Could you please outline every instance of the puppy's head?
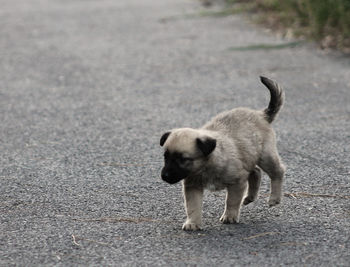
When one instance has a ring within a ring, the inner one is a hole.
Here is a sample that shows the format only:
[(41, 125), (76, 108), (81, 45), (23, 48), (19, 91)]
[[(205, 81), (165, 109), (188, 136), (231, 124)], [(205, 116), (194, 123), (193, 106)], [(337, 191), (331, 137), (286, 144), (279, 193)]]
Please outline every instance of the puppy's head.
[(182, 128), (170, 131), (163, 134), (160, 140), (160, 145), (164, 147), (164, 166), (161, 172), (161, 176), (163, 180), (171, 184), (177, 183), (181, 180), (186, 178), (192, 174), (197, 173), (205, 164), (210, 155), (214, 150), (216, 146), (216, 139), (215, 139), (202, 131), (188, 128)]

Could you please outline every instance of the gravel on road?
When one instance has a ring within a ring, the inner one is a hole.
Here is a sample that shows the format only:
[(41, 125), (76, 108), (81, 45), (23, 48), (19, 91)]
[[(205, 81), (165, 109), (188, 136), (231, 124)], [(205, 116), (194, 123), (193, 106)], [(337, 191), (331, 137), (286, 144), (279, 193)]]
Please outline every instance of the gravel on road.
[[(198, 2), (186, 0), (31, 0), (2, 0), (0, 12), (0, 266), (185, 266), (190, 265), (213, 266), (350, 266), (350, 163), (350, 60), (341, 54), (322, 51), (308, 43), (271, 49), (290, 42), (249, 22), (244, 15), (222, 17), (198, 15), (202, 8)], [(277, 80), (285, 89), (286, 103), (274, 125), (278, 138), (278, 149), (287, 168), (284, 188), (285, 196), (281, 205), (268, 209), (269, 179), (265, 174), (258, 201), (242, 208), (240, 224), (223, 225), (218, 221), (224, 208), (224, 192), (206, 193), (204, 201), (203, 230), (199, 232), (183, 232), (181, 227), (185, 217), (180, 183), (172, 186), (161, 182), (162, 151), (158, 140), (164, 131), (178, 127), (199, 127), (219, 112), (240, 106), (262, 109), (268, 104), (269, 93), (259, 81), (259, 74)]]

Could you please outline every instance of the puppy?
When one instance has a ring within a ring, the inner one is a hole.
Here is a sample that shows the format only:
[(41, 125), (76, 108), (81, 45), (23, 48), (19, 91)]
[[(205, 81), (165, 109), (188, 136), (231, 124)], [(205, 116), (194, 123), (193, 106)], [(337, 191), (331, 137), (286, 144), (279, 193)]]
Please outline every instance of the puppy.
[(200, 230), (202, 221), (202, 204), (204, 188), (212, 191), (226, 189), (226, 198), (225, 209), (220, 221), (224, 223), (235, 223), (239, 222), (240, 208), (245, 193), (248, 186), (248, 193), (243, 202), (246, 205), (257, 199), (261, 178), (261, 169), (268, 174), (271, 180), (271, 192), (268, 204), (272, 206), (280, 204), (282, 195), (282, 183), (285, 170), (277, 151), (275, 134), (271, 124), (284, 103), (284, 93), (281, 87), (273, 81), (265, 77), (260, 77), (263, 84), (269, 89), (271, 97), (268, 107), (261, 111), (253, 110), (246, 108), (238, 108), (221, 113), (199, 129), (185, 128), (174, 129), (163, 134), (160, 140), (160, 145), (164, 147), (164, 166), (161, 172), (162, 179), (170, 184), (174, 184), (182, 180), (185, 206), (187, 217), (182, 230)]

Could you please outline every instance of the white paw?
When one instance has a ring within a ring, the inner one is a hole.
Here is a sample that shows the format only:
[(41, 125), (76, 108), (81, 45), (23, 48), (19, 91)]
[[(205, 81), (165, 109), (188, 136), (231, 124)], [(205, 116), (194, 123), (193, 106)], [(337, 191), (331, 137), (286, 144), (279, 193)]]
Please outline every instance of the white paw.
[(239, 221), (239, 220), (238, 216), (231, 215), (231, 216), (224, 213), (221, 217), (220, 220), (222, 223), (227, 224), (231, 224), (238, 223)]
[(271, 196), (268, 202), (268, 204), (270, 207), (275, 206), (281, 203), (281, 197), (275, 197)]
[(185, 222), (183, 225), (182, 229), (186, 231), (194, 231), (201, 230), (201, 226), (200, 223), (189, 222)]

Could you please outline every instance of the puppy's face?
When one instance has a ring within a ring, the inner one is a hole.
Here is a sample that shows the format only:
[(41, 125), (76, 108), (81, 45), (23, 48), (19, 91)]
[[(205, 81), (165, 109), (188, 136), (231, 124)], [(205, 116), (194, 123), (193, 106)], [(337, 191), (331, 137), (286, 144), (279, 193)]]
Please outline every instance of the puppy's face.
[(201, 131), (187, 128), (183, 128), (174, 130), (173, 131), (164, 133), (160, 140), (160, 145), (164, 147), (164, 166), (161, 172), (161, 176), (163, 180), (171, 184), (176, 183), (199, 171), (202, 167), (203, 168), (208, 157), (214, 150), (216, 146), (216, 141), (214, 138), (204, 135)]

